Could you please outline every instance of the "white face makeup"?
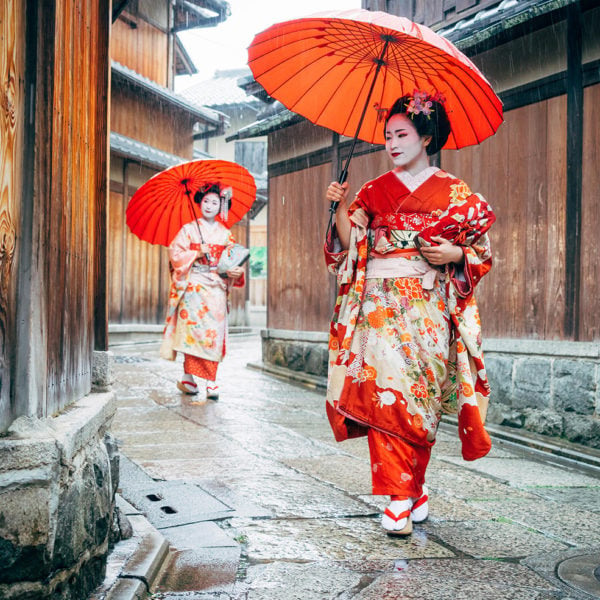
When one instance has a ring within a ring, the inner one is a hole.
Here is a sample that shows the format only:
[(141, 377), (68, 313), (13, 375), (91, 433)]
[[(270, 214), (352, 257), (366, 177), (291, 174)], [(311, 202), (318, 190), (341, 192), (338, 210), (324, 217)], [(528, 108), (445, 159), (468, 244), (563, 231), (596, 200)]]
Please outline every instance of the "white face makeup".
[(213, 221), (219, 212), (220, 210), (220, 198), (218, 194), (212, 192), (207, 194), (202, 198), (201, 205), (201, 209), (202, 215), (206, 221)]
[(426, 149), (429, 138), (421, 138), (410, 118), (403, 114), (395, 114), (389, 120), (386, 126), (385, 139), (386, 137), (385, 148), (395, 167), (409, 171), (424, 160), (428, 164)]

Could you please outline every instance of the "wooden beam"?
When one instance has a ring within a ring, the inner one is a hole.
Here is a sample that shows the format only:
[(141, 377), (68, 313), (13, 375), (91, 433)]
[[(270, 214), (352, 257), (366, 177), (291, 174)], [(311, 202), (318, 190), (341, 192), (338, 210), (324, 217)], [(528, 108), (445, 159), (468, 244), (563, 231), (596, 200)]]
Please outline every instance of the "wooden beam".
[(110, 67), (109, 45), (111, 0), (99, 0), (100, 4), (99, 13), (101, 17), (98, 26), (98, 42), (96, 46), (96, 67), (98, 74), (97, 102), (95, 119), (96, 125), (95, 139), (96, 145), (96, 162), (94, 166), (96, 176), (94, 214), (95, 245), (94, 250), (94, 325), (94, 349), (100, 351), (108, 351), (108, 331), (107, 274), (108, 252), (107, 238), (108, 226), (108, 169), (110, 148), (108, 143), (109, 131), (109, 106), (111, 74)]
[(569, 5), (567, 12), (567, 156), (566, 207), (566, 225), (565, 229), (566, 255), (565, 294), (566, 300), (565, 317), (565, 334), (575, 340), (579, 340), (580, 306), (582, 188), (583, 109), (582, 30), (581, 8), (579, 1)]

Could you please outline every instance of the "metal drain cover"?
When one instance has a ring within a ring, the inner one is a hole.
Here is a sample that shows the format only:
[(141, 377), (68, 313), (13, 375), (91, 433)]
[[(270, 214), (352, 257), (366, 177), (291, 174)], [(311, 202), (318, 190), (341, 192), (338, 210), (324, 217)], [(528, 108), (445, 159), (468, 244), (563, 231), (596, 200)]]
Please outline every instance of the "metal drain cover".
[(559, 563), (557, 569), (557, 573), (560, 580), (571, 587), (591, 595), (596, 598), (600, 597), (600, 553), (595, 553), (571, 557)]
[(158, 529), (205, 521), (213, 520), (232, 516), (235, 510), (217, 499), (197, 486), (189, 483), (177, 483), (166, 481), (152, 482), (147, 486), (124, 488), (122, 492), (123, 497), (136, 508), (145, 514), (154, 527)]

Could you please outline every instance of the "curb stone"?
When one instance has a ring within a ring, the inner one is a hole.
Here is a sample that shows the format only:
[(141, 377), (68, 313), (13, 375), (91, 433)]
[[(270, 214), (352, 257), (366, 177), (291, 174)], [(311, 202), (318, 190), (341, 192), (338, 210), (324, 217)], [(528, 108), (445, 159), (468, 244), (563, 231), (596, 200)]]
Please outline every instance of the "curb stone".
[[(126, 514), (133, 529), (133, 536), (140, 540), (136, 548), (125, 562), (118, 576), (105, 595), (105, 600), (142, 600), (147, 597), (169, 555), (169, 545), (167, 541), (159, 531), (155, 529), (143, 515), (136, 512), (136, 514)], [(119, 503), (122, 505), (127, 503), (121, 499)]]

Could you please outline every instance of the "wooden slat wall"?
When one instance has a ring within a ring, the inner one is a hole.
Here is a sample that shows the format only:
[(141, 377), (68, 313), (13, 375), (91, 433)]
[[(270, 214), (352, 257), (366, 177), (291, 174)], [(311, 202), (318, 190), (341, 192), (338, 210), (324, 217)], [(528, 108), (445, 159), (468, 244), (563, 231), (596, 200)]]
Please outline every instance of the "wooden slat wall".
[(133, 91), (120, 87), (113, 86), (111, 97), (111, 131), (118, 133), (142, 142), (153, 147), (182, 157), (191, 159), (193, 155), (193, 124), (197, 119), (187, 113), (151, 99), (142, 93)]
[[(165, 317), (169, 283), (168, 252), (164, 247), (143, 242), (129, 231), (125, 219), (125, 211), (130, 198), (138, 186), (127, 186), (128, 193), (124, 197), (123, 186), (113, 183), (109, 199), (109, 289), (108, 293), (109, 303), (109, 322), (114, 323), (162, 323)], [(139, 165), (132, 165), (125, 168), (139, 170)], [(148, 178), (153, 172), (146, 169)], [(125, 180), (129, 179), (126, 171)]]
[[(241, 288), (233, 288), (230, 295), (230, 310), (229, 319), (230, 325), (246, 325), (246, 301), (249, 297), (249, 273), (248, 262), (245, 265), (245, 286)], [(248, 222), (247, 217), (236, 224), (231, 229), (237, 243), (249, 247)]]
[(327, 330), (333, 307), (333, 292), (334, 282), (326, 270), (322, 251), (328, 216), (328, 208), (324, 198), (325, 189), (331, 180), (331, 165), (325, 164), (285, 175), (271, 178), (269, 184), (268, 255), (268, 328), (314, 331)]
[[(40, 155), (40, 168), (48, 171), (40, 174), (48, 190), (36, 203), (44, 217), (40, 223), (37, 253), (42, 257), (43, 296), (39, 299), (43, 320), (42, 338), (46, 340), (46, 402), (38, 411), (44, 416), (52, 414), (90, 391), (93, 336), (94, 300), (93, 280), (94, 212), (97, 190), (96, 158), (97, 146), (96, 131), (106, 132), (106, 126), (97, 127), (97, 119), (106, 119), (106, 111), (97, 105), (106, 102), (106, 98), (97, 96), (94, 92), (98, 79), (106, 77), (107, 65), (96, 48), (107, 41), (98, 39), (98, 22), (109, 17), (107, 3), (90, 0), (57, 0), (54, 8), (53, 57), (49, 105), (41, 107), (39, 121), (49, 144), (50, 157)], [(52, 31), (52, 24), (41, 22), (42, 31)], [(51, 119), (51, 129), (43, 121), (43, 117)], [(41, 77), (48, 65), (40, 63)]]
[(490, 233), (494, 255), (494, 269), (482, 282), (477, 295), (481, 310), (485, 334), (489, 337), (540, 339), (563, 339), (565, 252), (564, 240), (566, 181), (566, 98), (562, 96), (508, 112), (496, 136), (480, 146), (442, 153), (442, 168), (462, 178), (475, 191), (482, 193), (496, 211), (497, 221)]
[(600, 84), (584, 89), (583, 157), (582, 225), (581, 285), (580, 340), (600, 340), (600, 277), (600, 245), (598, 232), (600, 231)]
[(163, 32), (140, 18), (135, 18), (137, 26), (134, 30), (120, 17), (113, 25), (111, 33), (111, 58), (140, 74), (163, 86), (168, 88), (168, 36)]
[[(510, 111), (495, 137), (476, 147), (442, 153), (442, 167), (461, 178), (475, 191), (481, 193), (490, 201), (497, 215), (497, 221), (490, 233), (494, 252), (494, 269), (483, 281), (477, 295), (481, 309), (485, 333), (488, 337), (542, 339), (564, 339), (564, 329), (566, 153), (566, 98), (561, 96), (533, 105)], [(326, 218), (323, 200), (325, 189), (332, 177), (329, 164), (272, 178), (270, 182), (268, 315), (269, 327), (296, 330), (326, 330), (333, 304), (322, 293), (315, 299), (315, 289), (326, 289), (327, 276), (314, 266), (322, 265), (321, 249), (325, 227), (319, 224)], [(386, 153), (382, 151), (353, 158), (348, 179), (352, 195), (366, 181), (386, 172), (391, 167)], [(598, 178), (597, 160), (598, 118), (594, 91), (586, 94), (591, 112), (585, 114), (590, 125), (586, 149), (588, 171)], [(591, 292), (584, 294), (589, 305), (581, 314), (588, 314), (588, 331), (597, 331), (597, 307), (590, 307), (597, 294), (596, 259), (584, 260), (584, 278)], [(587, 234), (590, 239), (598, 227), (596, 179), (586, 179)], [(301, 230), (304, 223), (317, 223), (307, 232)], [(299, 197), (289, 197), (301, 189)]]
[(25, 4), (18, 0), (8, 0), (0, 4), (0, 75), (2, 83), (0, 90), (0, 432), (6, 428), (14, 417), (11, 397), (13, 385), (12, 374), (14, 363), (14, 350), (16, 346), (16, 329), (17, 242), (19, 233), (22, 169), (24, 106), (24, 76)]

